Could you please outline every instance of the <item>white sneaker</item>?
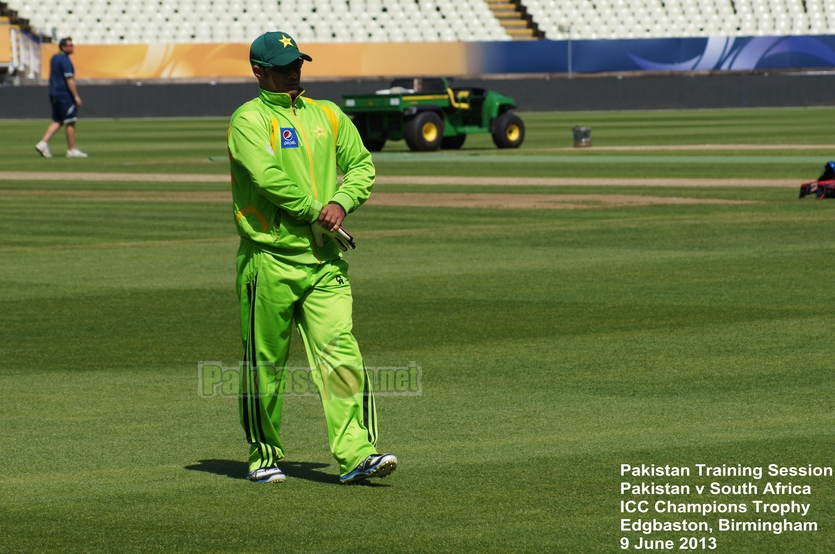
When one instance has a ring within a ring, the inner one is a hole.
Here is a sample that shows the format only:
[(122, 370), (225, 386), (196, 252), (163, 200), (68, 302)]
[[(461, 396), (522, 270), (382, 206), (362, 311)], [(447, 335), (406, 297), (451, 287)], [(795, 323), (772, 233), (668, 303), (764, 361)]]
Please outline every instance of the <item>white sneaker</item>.
[(270, 468), (263, 468), (255, 470), (249, 473), (248, 478), (251, 481), (259, 483), (285, 482), (285, 475), (278, 467), (272, 467)]
[(387, 454), (377, 454), (369, 456), (352, 471), (347, 474), (340, 476), (340, 483), (345, 484), (350, 484), (372, 477), (382, 478), (387, 476), (397, 469), (398, 460), (394, 455), (386, 453)]
[(46, 142), (41, 141), (35, 145), (35, 149), (40, 153), (40, 155), (46, 158), (52, 158), (52, 155)]
[(67, 159), (68, 158), (87, 158), (89, 155), (85, 153), (76, 148), (73, 149), (69, 150), (68, 150), (66, 154)]

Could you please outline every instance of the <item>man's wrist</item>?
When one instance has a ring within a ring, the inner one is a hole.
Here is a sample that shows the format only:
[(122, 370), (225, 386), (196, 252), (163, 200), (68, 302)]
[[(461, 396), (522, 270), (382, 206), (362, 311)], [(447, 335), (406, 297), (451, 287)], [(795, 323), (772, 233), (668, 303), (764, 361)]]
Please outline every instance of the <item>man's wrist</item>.
[(344, 191), (338, 190), (330, 200), (330, 202), (334, 202), (339, 204), (343, 209), (345, 211), (346, 215), (354, 210), (355, 206), (351, 196)]
[(333, 200), (327, 203), (330, 205), (335, 205), (339, 207), (342, 211), (343, 212), (343, 216), (347, 216), (347, 209), (338, 202)]

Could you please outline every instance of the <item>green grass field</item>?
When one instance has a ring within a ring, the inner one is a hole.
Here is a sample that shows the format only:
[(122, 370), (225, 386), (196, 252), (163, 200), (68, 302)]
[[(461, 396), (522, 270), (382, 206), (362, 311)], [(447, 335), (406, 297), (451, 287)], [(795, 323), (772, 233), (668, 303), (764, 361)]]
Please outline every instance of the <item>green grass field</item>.
[[(835, 538), (835, 478), (621, 477), (620, 465), (834, 466), (835, 388), (832, 377), (835, 298), (829, 290), (835, 269), (835, 200), (797, 199), (797, 186), (760, 188), (531, 186), (377, 185), (374, 192), (473, 193), (640, 196), (722, 200), (726, 203), (612, 205), (601, 201), (580, 209), (496, 209), (367, 205), (346, 220), (359, 246), (350, 254), (357, 336), (368, 366), (406, 366), (414, 360), (422, 370), (421, 396), (379, 396), (380, 448), (401, 458), (398, 472), (374, 486), (339, 486), (318, 397), (287, 397), (283, 437), (287, 451), (284, 485), (255, 485), (245, 480), (245, 447), (234, 398), (198, 395), (198, 362), (215, 360), (233, 368), (241, 357), (234, 264), (237, 242), (229, 204), (214, 199), (229, 188), (224, 182), (88, 181), (73, 173), (161, 173), (227, 175), (228, 163), (208, 161), (225, 153), (225, 120), (82, 120), (77, 143), (91, 158), (65, 160), (63, 135), (52, 140), (53, 160), (40, 159), (33, 149), (47, 121), (0, 121), (0, 171), (55, 172), (50, 180), (0, 179), (0, 429), (0, 552), (617, 552), (622, 538), (652, 540), (708, 536), (722, 553), (829, 553)], [(524, 114), (529, 139), (518, 152), (498, 152), (485, 136), (473, 137), (461, 152), (408, 156), (402, 144), (388, 144), (377, 163), (379, 175), (737, 178), (813, 180), (831, 157), (833, 109)], [(807, 516), (786, 515), (791, 521), (817, 521), (818, 532), (718, 532), (717, 519), (782, 520), (779, 514), (622, 514), (622, 499), (700, 503), (803, 502), (811, 505)], [(620, 495), (622, 481), (701, 485), (779, 482), (811, 485), (811, 495)], [(709, 521), (715, 533), (662, 532), (649, 535), (619, 530), (623, 518)], [(572, 125), (592, 125), (595, 148), (569, 150)], [(605, 150), (604, 146), (694, 145), (684, 150)], [(306, 361), (297, 339), (290, 362), (301, 367)], [(786, 145), (785, 149), (739, 150), (738, 145)], [(117, 199), (125, 190), (138, 192), (130, 201)], [(729, 146), (699, 151), (703, 143)]]

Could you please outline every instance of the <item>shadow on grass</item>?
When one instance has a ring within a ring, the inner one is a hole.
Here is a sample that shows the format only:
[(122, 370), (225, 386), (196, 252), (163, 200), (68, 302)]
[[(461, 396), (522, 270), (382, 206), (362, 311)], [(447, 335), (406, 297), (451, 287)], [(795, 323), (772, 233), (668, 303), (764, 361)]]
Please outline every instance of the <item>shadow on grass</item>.
[[(324, 473), (318, 470), (322, 468), (326, 468), (330, 465), (321, 463), (293, 462), (282, 460), (278, 465), (289, 479), (296, 478), (326, 484), (340, 484), (338, 475), (334, 473)], [(366, 481), (361, 481), (356, 485), (369, 486), (390, 486), (377, 483), (373, 483)]]
[[(278, 465), (288, 478), (299, 479), (328, 484), (340, 484), (336, 474), (323, 473), (320, 469), (329, 467), (328, 464), (320, 463), (298, 462), (281, 461)], [(213, 460), (201, 460), (194, 464), (185, 466), (185, 470), (200, 471), (235, 479), (247, 479), (248, 470), (248, 464), (242, 461), (224, 460)], [(357, 484), (365, 486), (389, 486), (387, 485), (363, 481)]]
[(229, 460), (219, 460), (213, 459), (211, 460), (201, 460), (194, 464), (185, 466), (185, 470), (201, 471), (236, 479), (246, 479), (248, 472), (248, 465), (246, 462)]

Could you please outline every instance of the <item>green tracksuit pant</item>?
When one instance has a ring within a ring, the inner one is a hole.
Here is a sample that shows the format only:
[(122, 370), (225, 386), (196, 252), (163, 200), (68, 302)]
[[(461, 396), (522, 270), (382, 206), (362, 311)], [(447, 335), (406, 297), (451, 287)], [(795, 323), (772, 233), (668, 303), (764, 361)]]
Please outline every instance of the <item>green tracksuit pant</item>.
[(310, 265), (288, 263), (241, 240), (237, 260), (242, 339), (245, 351), (239, 404), (241, 423), (250, 447), (249, 470), (273, 466), (285, 454), (279, 435), (285, 375), (289, 352), (291, 325), (294, 321), (305, 346), (311, 371), (311, 381), (316, 383), (323, 406), (327, 424), (330, 449), (339, 464), (341, 474), (348, 473), (368, 456), (376, 453), (376, 412), (368, 374), (364, 367), (357, 343), (352, 333), (352, 296), (347, 273), (348, 263), (341, 259)]

